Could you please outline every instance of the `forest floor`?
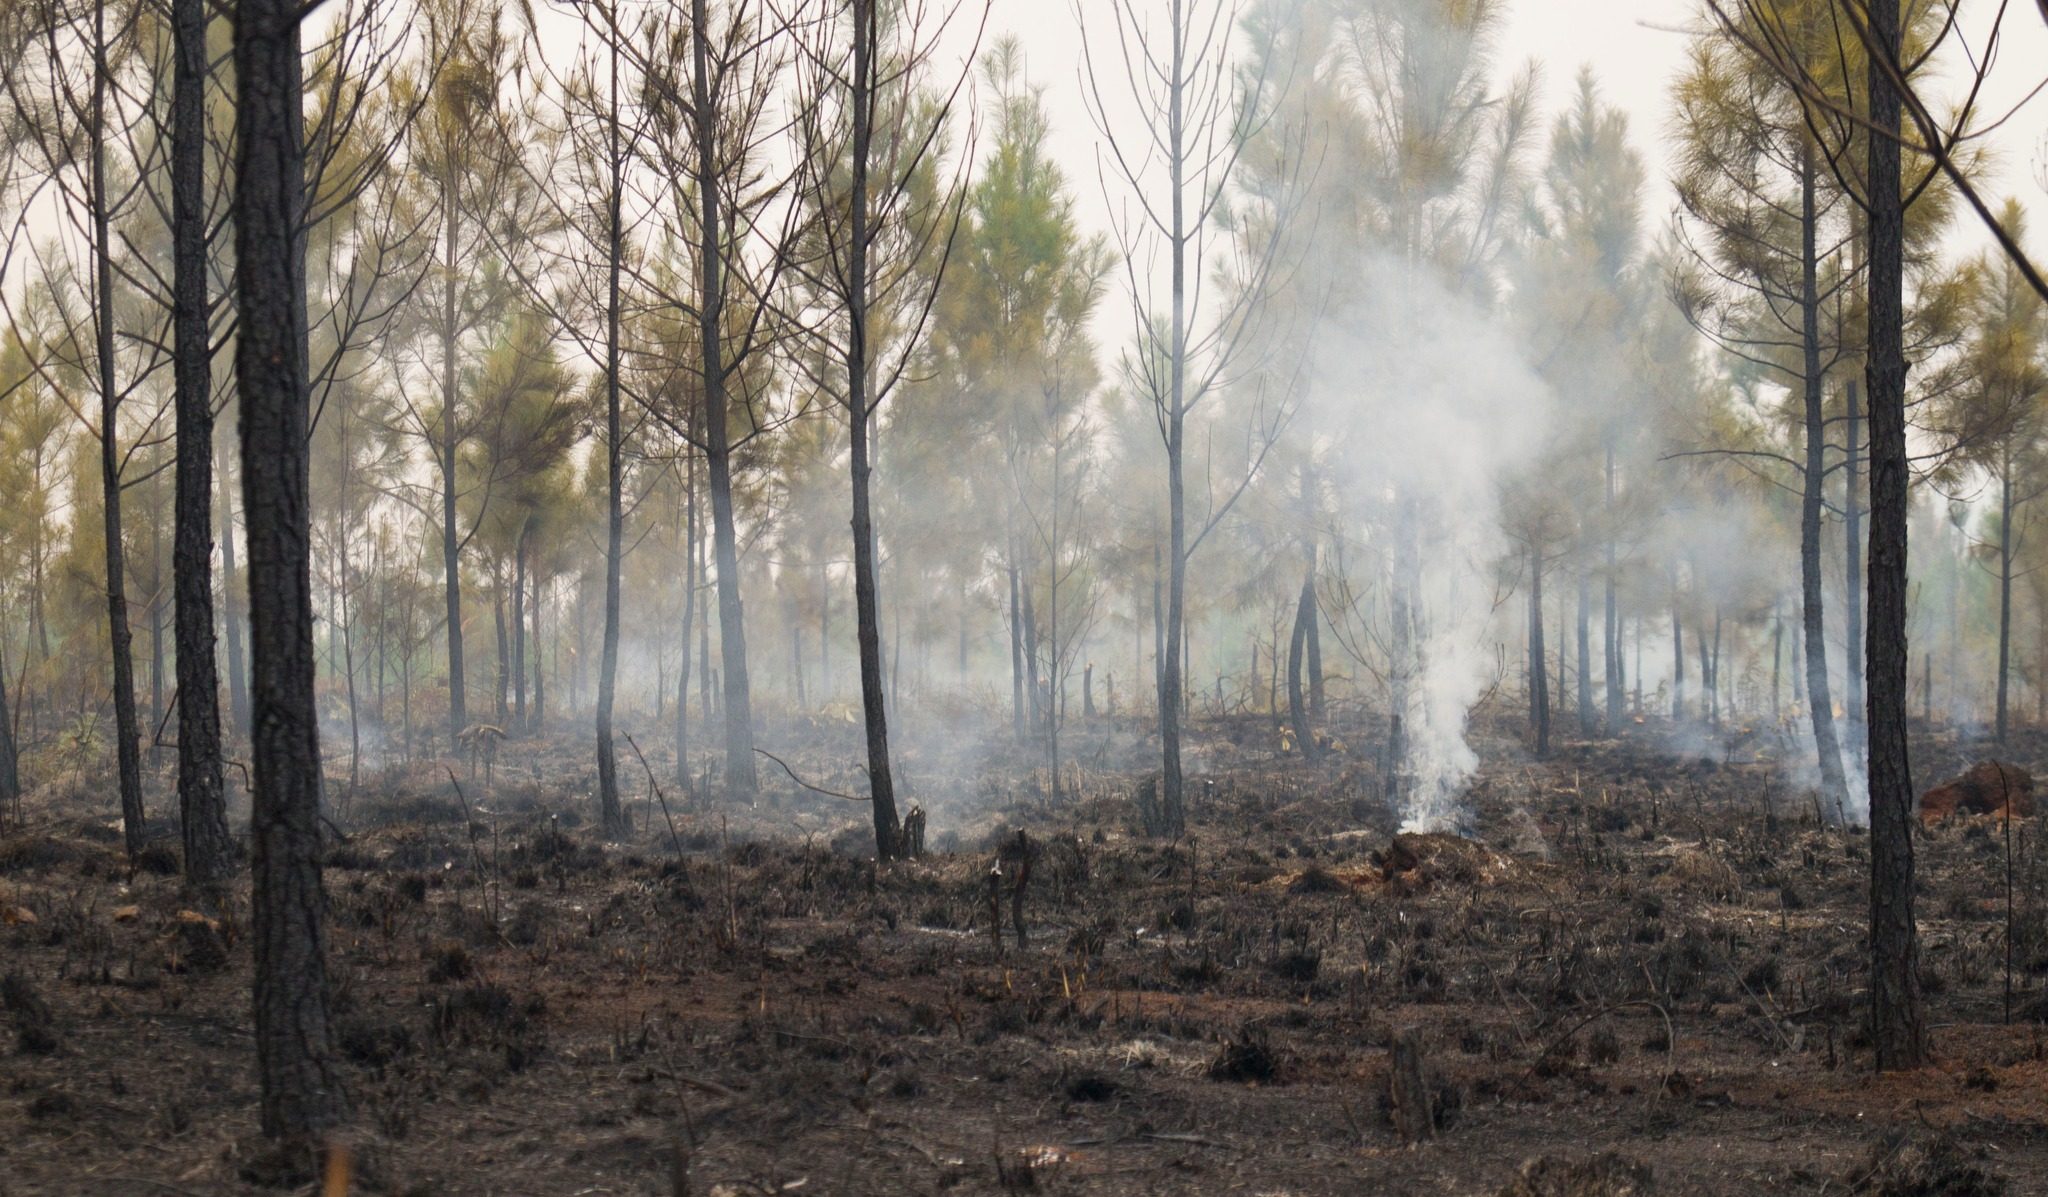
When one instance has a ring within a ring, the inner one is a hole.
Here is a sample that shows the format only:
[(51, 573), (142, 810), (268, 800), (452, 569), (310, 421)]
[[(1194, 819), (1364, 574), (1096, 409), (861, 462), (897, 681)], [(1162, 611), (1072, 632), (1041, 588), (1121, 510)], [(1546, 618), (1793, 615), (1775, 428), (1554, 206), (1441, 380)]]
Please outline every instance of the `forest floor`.
[[(1959, 820), (1918, 837), (1920, 923), (1934, 1066), (1875, 1076), (1861, 1029), (1867, 851), (1862, 835), (1826, 826), (1773, 760), (1773, 735), (1675, 738), (1655, 724), (1529, 762), (1513, 739), (1483, 736), (1467, 837), (1401, 837), (1376, 793), (1373, 731), (1346, 728), (1315, 762), (1281, 750), (1271, 720), (1199, 721), (1191, 739), (1192, 828), (1174, 844), (1136, 837), (1133, 795), (1151, 762), (1140, 726), (1102, 722), (1071, 736), (1073, 796), (1046, 802), (1041, 762), (963, 731), (904, 754), (913, 796), (930, 811), (931, 856), (877, 870), (861, 805), (804, 792), (767, 759), (757, 806), (710, 810), (663, 780), (667, 817), (632, 750), (621, 760), (636, 834), (615, 844), (596, 835), (585, 735), (506, 742), (490, 782), (439, 762), (329, 779), (338, 834), (328, 853), (329, 957), (351, 1101), (355, 1192), (423, 1194), (1406, 1193), (2048, 1193), (2048, 859), (2032, 821)], [(251, 1132), (256, 1120), (246, 888), (216, 921), (190, 910), (164, 853), (133, 873), (122, 860), (109, 787), (72, 775), (26, 799), (26, 828), (0, 841), (0, 971), (9, 974), (0, 1055), (0, 1194), (218, 1194), (262, 1191)], [(780, 721), (760, 740), (816, 786), (856, 791), (858, 728), (841, 720)], [(1438, 1107), (1435, 1139), (1405, 1147), (1391, 1120), (1389, 1044), (1412, 1030)], [(988, 874), (1013, 828), (1033, 845), (1019, 944), (1004, 881), (1001, 944), (991, 934)], [(1924, 785), (1989, 753), (1923, 734), (1914, 761)], [(2031, 769), (2048, 765), (2048, 736), (2003, 753)]]

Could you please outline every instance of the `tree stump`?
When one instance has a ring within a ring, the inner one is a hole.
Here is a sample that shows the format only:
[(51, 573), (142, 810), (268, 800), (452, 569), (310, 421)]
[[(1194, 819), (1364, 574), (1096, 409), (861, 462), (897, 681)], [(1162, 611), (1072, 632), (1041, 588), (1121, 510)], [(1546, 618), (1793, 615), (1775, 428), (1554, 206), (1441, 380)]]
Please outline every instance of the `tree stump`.
[(1394, 1040), (1390, 1055), (1389, 1103), (1396, 1130), (1404, 1143), (1413, 1144), (1432, 1139), (1435, 1133), (1433, 1100), (1425, 1078), (1419, 1033), (1411, 1027), (1399, 1033)]

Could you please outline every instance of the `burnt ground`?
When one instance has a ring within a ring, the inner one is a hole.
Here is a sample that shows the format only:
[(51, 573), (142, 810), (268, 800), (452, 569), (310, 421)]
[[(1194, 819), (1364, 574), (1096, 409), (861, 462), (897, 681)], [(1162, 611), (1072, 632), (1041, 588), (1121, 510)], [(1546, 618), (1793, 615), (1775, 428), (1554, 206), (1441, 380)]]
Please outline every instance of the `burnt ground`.
[[(1613, 1193), (1649, 1191), (1626, 1161), (1574, 1189), (1543, 1168), (1612, 1149), (1651, 1171), (1656, 1193), (2048, 1193), (2048, 862), (2034, 825), (1962, 820), (1919, 838), (1923, 963), (1936, 1065), (1912, 1074), (1874, 1076), (1861, 1025), (1867, 849), (1861, 834), (1826, 826), (1771, 760), (1770, 736), (1690, 737), (1691, 754), (1655, 725), (1530, 763), (1511, 739), (1484, 736), (1469, 835), (1399, 839), (1376, 790), (1371, 728), (1351, 728), (1316, 762), (1280, 752), (1269, 720), (1197, 727), (1192, 830), (1175, 844), (1135, 836), (1133, 794), (1150, 759), (1138, 728), (1101, 725), (1072, 739), (1081, 793), (1050, 804), (1023, 753), (943, 747), (906, 754), (915, 794), (931, 812), (931, 857), (878, 870), (865, 854), (864, 806), (802, 792), (766, 760), (760, 805), (711, 810), (666, 787), (667, 818), (631, 751), (621, 762), (638, 832), (622, 844), (595, 835), (585, 736), (506, 743), (489, 784), (456, 765), (468, 816), (440, 761), (375, 774), (350, 796), (341, 778), (327, 875), (338, 1038), (354, 1107), (355, 1192), (426, 1194), (769, 1193)], [(245, 891), (212, 922), (188, 907), (166, 852), (132, 873), (121, 857), (110, 786), (72, 773), (27, 798), (24, 828), (1, 840), (0, 1195), (243, 1193), (280, 1183), (257, 1166)], [(772, 725), (762, 739), (820, 787), (857, 790), (856, 728), (810, 721)], [(1405, 1147), (1389, 1109), (1389, 1043), (1415, 1031), (1439, 1127), (1434, 1140)], [(999, 843), (1021, 826), (1033, 845), (1024, 944), (991, 938), (988, 875)], [(1915, 767), (1930, 782), (1982, 750), (1922, 735)], [(2048, 763), (2048, 736), (2007, 749), (2029, 767)], [(2008, 858), (2013, 993), (2007, 1022)]]

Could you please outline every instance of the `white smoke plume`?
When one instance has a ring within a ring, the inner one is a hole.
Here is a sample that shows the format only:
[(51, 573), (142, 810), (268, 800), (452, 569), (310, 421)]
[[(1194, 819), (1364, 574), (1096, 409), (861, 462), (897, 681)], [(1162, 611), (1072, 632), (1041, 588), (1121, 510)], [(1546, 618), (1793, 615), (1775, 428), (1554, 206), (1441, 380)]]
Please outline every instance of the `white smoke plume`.
[(1465, 785), (1479, 762), (1466, 736), (1469, 711), (1499, 673), (1501, 629), (1520, 607), (1500, 604), (1502, 567), (1514, 550), (1501, 525), (1503, 487), (1534, 468), (1544, 453), (1554, 398), (1502, 323), (1475, 300), (1452, 293), (1429, 271), (1383, 256), (1367, 260), (1366, 299), (1329, 319), (1317, 348), (1315, 416), (1340, 450), (1364, 538), (1392, 561), (1398, 505), (1410, 503), (1419, 560), (1415, 663), (1402, 722), (1409, 741), (1408, 780), (1399, 814), (1405, 831), (1443, 831), (1459, 825)]

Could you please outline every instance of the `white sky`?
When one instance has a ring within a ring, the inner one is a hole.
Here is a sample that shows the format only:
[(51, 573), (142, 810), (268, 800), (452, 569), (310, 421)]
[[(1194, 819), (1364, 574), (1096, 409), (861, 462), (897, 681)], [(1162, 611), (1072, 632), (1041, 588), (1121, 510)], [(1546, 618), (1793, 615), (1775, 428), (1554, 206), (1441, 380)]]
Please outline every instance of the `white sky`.
[[(1632, 139), (1646, 159), (1652, 190), (1644, 215), (1654, 233), (1668, 221), (1671, 207), (1665, 133), (1670, 83), (1684, 63), (1686, 35), (1699, 10), (1696, 0), (1509, 0), (1507, 19), (1495, 51), (1496, 68), (1503, 80), (1532, 58), (1541, 65), (1544, 144), (1550, 116), (1568, 95), (1579, 67), (1591, 65), (1606, 100), (1629, 113)], [(1109, 0), (994, 0), (985, 44), (1001, 33), (1014, 33), (1024, 45), (1030, 77), (1047, 86), (1057, 155), (1076, 190), (1083, 219), (1099, 228), (1107, 218), (1094, 168), (1096, 132), (1080, 97), (1081, 37), (1073, 3), (1083, 4), (1107, 26)], [(2048, 75), (2048, 25), (2032, 2), (2014, 0), (2004, 22), (2002, 46), (1985, 92), (1984, 111), (2002, 114)], [(2048, 133), (2048, 97), (2036, 99), (1991, 140), (1999, 159), (1987, 198), (2015, 194), (2030, 208), (2039, 208), (2048, 197), (2036, 181), (2044, 133)], [(1972, 52), (1980, 51), (1998, 0), (1960, 0)], [(1955, 237), (1958, 252), (1972, 252), (1986, 241), (1963, 212)], [(955, 31), (963, 51), (969, 33)]]

